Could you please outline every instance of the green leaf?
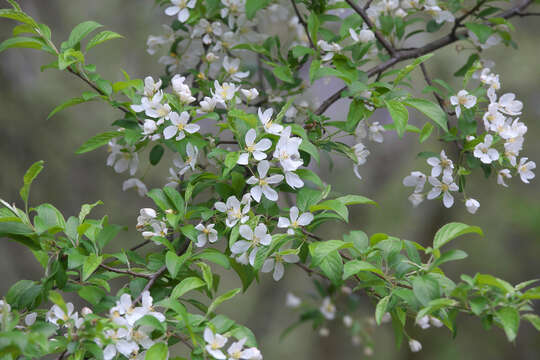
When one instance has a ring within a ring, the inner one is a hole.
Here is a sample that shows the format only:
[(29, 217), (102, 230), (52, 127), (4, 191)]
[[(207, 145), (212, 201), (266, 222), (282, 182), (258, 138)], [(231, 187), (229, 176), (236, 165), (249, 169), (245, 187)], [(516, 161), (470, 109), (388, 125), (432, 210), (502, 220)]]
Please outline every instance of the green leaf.
[(108, 132), (101, 133), (94, 136), (88, 140), (76, 150), (75, 154), (82, 154), (91, 151), (107, 144), (112, 139), (122, 135), (119, 131), (110, 131)]
[(47, 120), (51, 118), (53, 116), (60, 111), (72, 106), (77, 105), (88, 101), (83, 98), (79, 97), (78, 97), (67, 100), (63, 103), (59, 105), (51, 111), (47, 117)]
[(466, 252), (459, 250), (455, 249), (457, 250), (451, 250), (445, 253), (444, 253), (431, 264), (430, 269), (432, 269), (439, 266), (444, 263), (451, 261), (454, 261), (464, 259), (468, 256)]
[(475, 226), (471, 226), (461, 223), (454, 222), (445, 225), (440, 229), (439, 229), (435, 235), (433, 243), (433, 248), (438, 249), (450, 241), (457, 237), (470, 233), (476, 233), (483, 236), (483, 232), (479, 227)]
[(316, 52), (312, 49), (304, 46), (297, 45), (292, 48), (292, 53), (295, 58), (297, 58), (297, 59), (306, 55), (314, 55), (315, 53)]
[(31, 185), (33, 181), (38, 175), (42, 171), (44, 162), (43, 160), (36, 162), (30, 166), (30, 167), (26, 172), (23, 178), (23, 186), (20, 190), (20, 194), (21, 198), (24, 202), (27, 208), (29, 194)]
[(345, 263), (344, 267), (343, 280), (345, 280), (350, 277), (355, 275), (363, 271), (371, 272), (379, 274), (383, 274), (381, 270), (375, 267), (375, 266), (368, 262), (355, 259)]
[(320, 22), (315, 12), (310, 12), (310, 14), (308, 18), (307, 23), (308, 32), (314, 44), (317, 44), (318, 36), (318, 31), (320, 26)]
[(86, 281), (102, 262), (102, 256), (99, 256), (95, 254), (90, 254), (85, 260), (83, 265), (82, 276), (82, 281)]
[(35, 38), (27, 37), (12, 37), (0, 43), (0, 52), (1, 52), (9, 48), (27, 48), (40, 49), (46, 47), (42, 41)]
[(481, 44), (485, 44), (488, 38), (492, 35), (494, 31), (490, 26), (482, 24), (472, 23), (466, 23), (465, 26), (472, 32), (477, 36), (478, 40)]
[(163, 343), (156, 343), (150, 347), (147, 351), (145, 355), (145, 360), (167, 360), (169, 356), (169, 353), (167, 345)]
[(347, 243), (341, 240), (326, 240), (328, 241), (314, 242), (309, 245), (309, 250), (312, 257), (312, 265), (317, 266), (331, 253), (345, 247), (351, 247), (352, 243)]
[(157, 165), (161, 159), (164, 153), (164, 149), (162, 145), (158, 144), (156, 144), (151, 150), (149, 156), (149, 158), (151, 165)]
[(174, 252), (170, 251), (169, 250), (166, 254), (165, 260), (166, 266), (172, 278), (176, 278), (177, 275), (179, 271), (183, 265), (186, 259), (185, 257), (176, 255)]
[(368, 204), (372, 205), (376, 205), (378, 204), (374, 201), (366, 197), (358, 195), (347, 195), (334, 199), (348, 206), (353, 205)]
[(206, 285), (204, 281), (197, 277), (189, 277), (184, 279), (180, 282), (180, 283), (176, 285), (172, 291), (171, 296), (171, 298), (176, 299), (180, 297), (186, 293), (190, 291), (201, 287)]
[(22, 11), (9, 9), (0, 9), (0, 17), (12, 19), (27, 24), (37, 27), (37, 23), (32, 18)]
[(528, 290), (522, 295), (522, 299), (532, 300), (536, 300), (540, 299), (540, 287), (536, 287)]
[(209, 314), (215, 310), (220, 304), (234, 297), (239, 293), (241, 292), (241, 288), (237, 288), (229, 291), (217, 297), (211, 304), (208, 309), (207, 314)]
[(440, 294), (440, 291), (438, 282), (432, 278), (426, 275), (423, 276), (415, 277), (412, 281), (414, 295), (415, 295), (422, 305), (427, 306), (431, 300), (439, 298)]
[(177, 190), (172, 187), (167, 187), (167, 186), (163, 188), (163, 191), (167, 197), (171, 202), (174, 206), (177, 211), (183, 216), (184, 215), (185, 207), (185, 202), (182, 196)]
[(447, 119), (447, 115), (440, 107), (440, 106), (428, 100), (424, 99), (417, 98), (415, 99), (408, 99), (402, 102), (406, 105), (410, 106), (416, 109), (425, 115), (432, 120), (438, 125), (446, 132), (448, 132)]
[(319, 267), (322, 271), (325, 276), (335, 285), (337, 285), (341, 282), (343, 270), (343, 264), (341, 256), (336, 249), (335, 251), (329, 253), (319, 265)]
[(377, 325), (381, 325), (382, 318), (387, 311), (388, 305), (390, 299), (390, 295), (384, 297), (377, 303), (375, 313), (375, 317)]
[(210, 266), (203, 262), (198, 262), (197, 265), (201, 269), (203, 276), (203, 278), (207, 285), (208, 290), (212, 292), (213, 282), (213, 275)]
[(254, 18), (258, 10), (262, 9), (267, 6), (270, 2), (270, 0), (247, 0), (245, 4), (246, 17), (250, 20)]
[(434, 55), (434, 53), (430, 53), (415, 59), (412, 63), (406, 66), (400, 70), (394, 81), (394, 86), (395, 86), (419, 65), (430, 58)]
[(65, 44), (66, 48), (73, 48), (78, 43), (92, 32), (102, 26), (102, 25), (96, 22), (92, 21), (85, 21), (85, 22), (78, 24), (72, 31), (69, 36), (67, 43)]
[(86, 47), (86, 51), (87, 51), (93, 47), (102, 43), (110, 40), (119, 38), (123, 38), (123, 36), (115, 32), (106, 30), (98, 33), (89, 41)]
[(146, 326), (154, 330), (158, 330), (159, 332), (164, 333), (166, 330), (164, 323), (160, 322), (157, 318), (151, 315), (146, 315), (139, 319), (135, 322), (134, 326)]
[(327, 200), (320, 203), (316, 205), (311, 206), (309, 209), (310, 212), (315, 212), (321, 210), (331, 210), (335, 212), (344, 220), (342, 221), (348, 222), (348, 211), (347, 207), (343, 203), (335, 199)]
[(287, 66), (279, 66), (273, 68), (273, 72), (276, 77), (285, 82), (289, 83), (294, 84), (294, 80), (293, 75), (291, 69)]
[(536, 330), (540, 331), (540, 318), (538, 315), (529, 313), (530, 314), (525, 314), (524, 313), (523, 318), (527, 320), (534, 326)]
[(509, 341), (514, 341), (517, 335), (519, 327), (520, 319), (519, 312), (515, 308), (511, 307), (503, 307), (496, 312), (496, 317), (501, 324), (504, 330)]
[(219, 265), (226, 269), (230, 269), (231, 265), (228, 257), (219, 251), (215, 249), (210, 248), (206, 248), (201, 252), (192, 256), (193, 260), (201, 259), (206, 260)]
[(422, 143), (428, 139), (432, 132), (434, 128), (432, 124), (431, 126), (431, 123), (425, 123), (421, 130), (420, 134), (419, 135), (419, 142)]
[(80, 211), (79, 215), (78, 216), (79, 222), (81, 225), (88, 214), (89, 214), (94, 207), (98, 205), (102, 205), (104, 203), (100, 200), (98, 200), (98, 201), (92, 204), (83, 204)]

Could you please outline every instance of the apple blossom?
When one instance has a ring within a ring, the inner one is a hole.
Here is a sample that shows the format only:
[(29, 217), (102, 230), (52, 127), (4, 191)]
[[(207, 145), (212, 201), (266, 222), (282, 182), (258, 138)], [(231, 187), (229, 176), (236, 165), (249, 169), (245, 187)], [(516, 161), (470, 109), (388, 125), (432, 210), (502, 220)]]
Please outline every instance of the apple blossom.
[(249, 178), (246, 182), (251, 185), (256, 185), (251, 188), (250, 193), (253, 198), (256, 202), (260, 202), (262, 195), (264, 195), (268, 200), (273, 201), (278, 201), (278, 194), (270, 185), (278, 184), (284, 179), (283, 175), (278, 174), (267, 176), (270, 164), (267, 160), (263, 160), (258, 163), (257, 168), (258, 176), (253, 176)]

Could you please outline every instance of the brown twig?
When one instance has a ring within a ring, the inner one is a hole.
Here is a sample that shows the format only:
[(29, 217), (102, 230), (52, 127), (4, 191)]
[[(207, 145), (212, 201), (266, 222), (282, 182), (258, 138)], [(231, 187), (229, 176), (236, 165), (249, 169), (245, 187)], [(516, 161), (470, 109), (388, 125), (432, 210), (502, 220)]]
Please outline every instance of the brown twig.
[(303, 26), (308, 38), (311, 48), (315, 49), (316, 48), (314, 43), (309, 32), (307, 24), (300, 13), (300, 12), (296, 4), (295, 0), (291, 0), (291, 5), (292, 3), (293, 8), (298, 19), (302, 26)]
[[(74, 75), (82, 80), (93, 89), (101, 95), (103, 96), (107, 96), (107, 94), (105, 93), (93, 83), (79, 72), (75, 70), (71, 67), (68, 67), (67, 70)], [(122, 106), (118, 106), (118, 109), (127, 114), (132, 114), (132, 112), (126, 108)]]
[[(450, 115), (454, 115), (455, 113), (451, 111), (447, 111), (444, 102), (444, 100), (437, 92), (433, 91), (433, 94), (442, 109)], [(426, 82), (429, 86), (433, 86), (432, 83), (431, 79), (428, 74), (427, 71), (426, 67), (424, 63), (421, 63), (420, 66), (422, 73)]]
[[(167, 269), (167, 265), (163, 265), (162, 267), (158, 269), (155, 273), (151, 275), (148, 282), (137, 298), (134, 300), (133, 304), (135, 304), (140, 301), (141, 301), (142, 297), (142, 295), (145, 291), (149, 291), (153, 285), (159, 278)], [(177, 255), (181, 255), (185, 253), (186, 249), (187, 250), (190, 243), (190, 240), (186, 238), (180, 249), (177, 251)]]
[(134, 251), (138, 250), (138, 249), (143, 247), (151, 242), (151, 240), (146, 240), (142, 242), (141, 243), (136, 245), (129, 249), (130, 251)]
[(108, 271), (121, 274), (129, 275), (137, 277), (145, 278), (150, 279), (152, 278), (152, 275), (134, 272), (129, 270), (123, 269), (114, 268), (104, 264), (101, 264), (98, 266)]

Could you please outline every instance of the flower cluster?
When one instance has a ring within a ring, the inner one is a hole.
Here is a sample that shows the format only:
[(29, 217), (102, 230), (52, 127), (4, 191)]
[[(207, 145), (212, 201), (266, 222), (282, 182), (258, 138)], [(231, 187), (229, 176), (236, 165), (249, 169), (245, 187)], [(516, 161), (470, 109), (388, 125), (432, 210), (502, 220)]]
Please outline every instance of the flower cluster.
[[(498, 74), (493, 74), (488, 66), (475, 73), (474, 77), (480, 80), (481, 84), (487, 87), (487, 97), (489, 101), (487, 108), (482, 117), (485, 132), (466, 135), (465, 147), (463, 151), (470, 151), (471, 155), (483, 166), (497, 168), (497, 184), (507, 187), (506, 180), (517, 174), (525, 184), (536, 175), (531, 171), (536, 168), (535, 162), (529, 161), (527, 157), (519, 157), (522, 150), (527, 127), (524, 123), (520, 122), (518, 116), (522, 114), (523, 103), (515, 98), (515, 94), (507, 93), (498, 98), (496, 91), (500, 89), (501, 85)], [(426, 162), (432, 167), (431, 176), (427, 177), (422, 172), (414, 171), (403, 179), (403, 185), (414, 188), (414, 192), (409, 198), (414, 207), (418, 205), (424, 200), (425, 195), (423, 191), (426, 180), (432, 185), (432, 189), (427, 194), (427, 199), (437, 199), (442, 193), (443, 205), (449, 209), (454, 203), (452, 192), (463, 191), (455, 182), (455, 176), (467, 174), (462, 170), (458, 171), (463, 165), (455, 166), (453, 161), (447, 156), (443, 150), (438, 157), (429, 157)], [(467, 90), (460, 90), (455, 96), (449, 97), (457, 118), (470, 118), (474, 121), (478, 99), (475, 95), (470, 94)], [(474, 214), (480, 206), (480, 201), (466, 196), (464, 200), (467, 211)]]
[(227, 350), (227, 356), (222, 350), (228, 341), (227, 337), (214, 332), (210, 328), (206, 327), (203, 334), (206, 344), (205, 349), (208, 354), (215, 359), (222, 360), (222, 359), (237, 360), (262, 360), (263, 358), (261, 352), (255, 347), (245, 347), (247, 340), (245, 337), (237, 341), (230, 344)]

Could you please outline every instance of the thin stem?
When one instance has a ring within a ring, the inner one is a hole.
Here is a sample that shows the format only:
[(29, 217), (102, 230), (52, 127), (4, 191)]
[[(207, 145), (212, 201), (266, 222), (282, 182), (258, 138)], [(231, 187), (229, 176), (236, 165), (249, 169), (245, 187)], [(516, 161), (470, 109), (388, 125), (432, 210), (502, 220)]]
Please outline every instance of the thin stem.
[(129, 270), (114, 268), (104, 264), (101, 264), (98, 266), (108, 271), (117, 273), (129, 275), (137, 277), (145, 278), (149, 279), (152, 278), (152, 275), (134, 272)]
[(308, 30), (308, 28), (307, 24), (300, 13), (300, 12), (296, 4), (295, 0), (291, 0), (291, 5), (292, 3), (293, 8), (298, 19), (302, 26), (303, 26), (308, 38), (311, 48), (315, 49), (315, 45)]

